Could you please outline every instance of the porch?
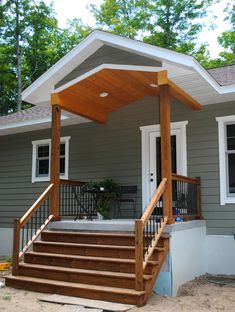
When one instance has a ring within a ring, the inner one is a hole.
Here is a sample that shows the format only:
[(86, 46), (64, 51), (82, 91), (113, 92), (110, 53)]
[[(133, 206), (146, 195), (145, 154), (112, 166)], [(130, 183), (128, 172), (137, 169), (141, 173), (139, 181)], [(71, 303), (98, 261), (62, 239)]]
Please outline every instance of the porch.
[[(115, 275), (119, 280), (119, 287), (124, 288), (127, 279), (132, 279), (128, 289), (122, 290), (127, 302), (143, 305), (151, 292), (160, 269), (168, 252), (168, 243), (169, 237), (164, 235), (166, 223), (173, 224), (177, 221), (185, 221), (201, 217), (200, 200), (200, 179), (172, 173), (171, 135), (170, 122), (170, 97), (174, 96), (178, 101), (195, 110), (201, 109), (201, 105), (180, 89), (168, 78), (166, 71), (151, 72), (145, 71), (108, 69), (94, 73), (80, 81), (76, 81), (52, 94), (52, 134), (50, 180), (50, 185), (29, 210), (21, 219), (15, 221), (14, 244), (14, 256), (13, 277), (8, 279), (9, 285), (17, 285), (22, 288), (26, 280), (29, 286), (42, 291), (41, 280), (30, 280), (27, 276), (33, 276), (39, 278), (44, 269), (48, 270), (52, 280), (57, 279), (55, 272), (50, 274), (50, 268), (31, 268), (21, 260), (41, 262), (44, 255), (32, 254), (30, 250), (33, 246), (34, 251), (42, 254), (47, 247), (47, 255), (55, 253), (58, 247), (62, 254), (69, 254), (66, 261), (76, 255), (83, 256), (83, 262), (89, 257), (102, 257), (111, 258), (113, 253), (115, 258), (121, 258), (120, 263), (128, 262), (131, 258), (132, 268), (128, 271), (131, 275), (116, 275), (107, 270), (108, 280), (104, 279), (102, 285), (110, 287), (114, 286), (110, 279)], [(88, 196), (84, 189), (85, 181), (60, 180), (60, 158), (61, 110), (63, 109), (101, 123), (107, 122), (107, 114), (150, 94), (155, 98), (159, 96), (161, 147), (161, 176), (158, 182), (155, 176), (156, 184), (146, 206), (142, 205), (142, 210), (135, 221), (129, 220), (99, 221), (95, 220), (89, 221), (83, 219), (91, 216), (95, 218), (97, 211), (97, 202)], [(101, 292), (103, 297), (122, 302), (118, 289), (100, 289), (97, 286), (92, 294), (97, 298)], [(63, 230), (71, 230), (74, 225), (79, 225), (71, 235), (67, 233), (58, 234), (48, 233), (44, 228), (53, 223), (52, 227), (58, 226), (66, 226)], [(82, 281), (79, 285), (68, 285), (68, 293), (73, 294), (85, 289)], [(99, 285), (103, 277), (91, 278), (90, 284)], [(76, 222), (63, 221), (64, 217), (79, 217)], [(60, 294), (64, 291), (58, 281), (55, 288)], [(52, 291), (54, 283), (48, 280), (48, 289)], [(102, 273), (85, 272), (91, 276), (97, 276)], [(124, 85), (128, 85), (130, 89), (122, 93)], [(93, 243), (85, 245), (85, 236)], [(74, 278), (66, 277), (66, 282), (74, 282)], [(93, 245), (99, 245), (103, 238), (105, 238), (104, 245), (99, 247)], [(102, 269), (108, 259), (102, 259)], [(63, 241), (62, 235), (67, 236), (67, 242)], [(37, 240), (40, 234), (42, 238), (41, 242)], [(47, 264), (57, 261), (53, 258)], [(102, 233), (99, 233), (99, 227), (102, 227)], [(126, 273), (120, 267), (120, 273)], [(81, 272), (77, 276), (79, 282)], [(87, 236), (82, 231), (87, 230)], [(56, 259), (62, 258), (58, 254)], [(83, 296), (90, 295), (84, 292)], [(53, 240), (49, 241), (52, 234)], [(123, 232), (129, 232), (125, 236)], [(71, 290), (75, 287), (76, 291)]]

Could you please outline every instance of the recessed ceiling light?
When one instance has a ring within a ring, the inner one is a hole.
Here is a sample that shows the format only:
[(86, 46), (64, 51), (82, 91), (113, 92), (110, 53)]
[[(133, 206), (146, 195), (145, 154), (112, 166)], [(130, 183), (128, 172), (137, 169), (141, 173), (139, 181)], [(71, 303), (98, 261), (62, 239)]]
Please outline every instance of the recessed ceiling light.
[(107, 97), (109, 94), (107, 92), (103, 92), (99, 94), (101, 98), (102, 97)]
[(154, 88), (157, 88), (159, 86), (157, 84), (151, 83), (148, 85)]

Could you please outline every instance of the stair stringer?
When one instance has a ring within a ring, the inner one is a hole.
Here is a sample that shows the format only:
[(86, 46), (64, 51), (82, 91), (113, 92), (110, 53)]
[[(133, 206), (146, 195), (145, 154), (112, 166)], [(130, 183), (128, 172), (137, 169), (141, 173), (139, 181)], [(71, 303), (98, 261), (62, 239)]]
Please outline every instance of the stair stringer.
[(147, 283), (145, 290), (145, 294), (143, 297), (143, 301), (141, 302), (141, 306), (145, 305), (147, 302), (147, 301), (153, 290), (154, 285), (157, 278), (161, 269), (165, 259), (168, 253), (169, 249), (169, 240), (170, 239), (166, 238), (164, 240), (164, 250), (163, 252), (159, 254), (159, 263), (155, 268), (152, 279)]

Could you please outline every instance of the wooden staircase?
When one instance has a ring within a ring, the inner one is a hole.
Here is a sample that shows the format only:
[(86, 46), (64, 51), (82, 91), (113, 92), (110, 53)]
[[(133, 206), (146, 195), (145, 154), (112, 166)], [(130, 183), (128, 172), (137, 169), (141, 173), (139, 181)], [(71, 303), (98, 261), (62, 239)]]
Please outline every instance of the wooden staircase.
[(141, 306), (145, 304), (153, 288), (153, 286), (168, 251), (168, 236), (162, 235), (144, 271), (143, 280), (144, 287), (142, 291), (135, 290), (135, 234), (121, 233), (114, 232), (110, 233), (56, 231), (42, 231), (40, 241), (34, 241), (32, 250), (25, 253), (23, 262), (19, 263), (18, 276), (6, 276), (6, 285), (12, 287), (50, 293), (94, 299), (125, 303)]

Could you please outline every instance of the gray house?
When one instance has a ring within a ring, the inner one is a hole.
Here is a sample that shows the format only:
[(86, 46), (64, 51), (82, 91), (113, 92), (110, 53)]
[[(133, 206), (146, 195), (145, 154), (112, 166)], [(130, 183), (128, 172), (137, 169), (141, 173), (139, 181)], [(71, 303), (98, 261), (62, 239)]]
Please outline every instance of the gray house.
[[(144, 248), (144, 265), (138, 271), (138, 248), (135, 246), (135, 255), (123, 256), (122, 261), (133, 258), (134, 271), (128, 271), (128, 280), (134, 279), (134, 286), (122, 294), (112, 289), (114, 295), (107, 295), (109, 283), (102, 278), (96, 283), (107, 288), (95, 290), (92, 297), (100, 299), (104, 297), (111, 301), (123, 301), (117, 296), (126, 296), (124, 301), (142, 305), (146, 302), (147, 294), (153, 289), (159, 292), (174, 295), (181, 284), (205, 272), (235, 274), (235, 245), (234, 241), (235, 223), (235, 65), (206, 70), (193, 58), (179, 53), (100, 31), (94, 31), (84, 40), (23, 92), (23, 100), (35, 106), (22, 112), (0, 117), (0, 254), (10, 254), (12, 249), (14, 218), (21, 218), (21, 224), (26, 225), (34, 210), (50, 195), (50, 202), (44, 205), (52, 206), (46, 222), (40, 225), (40, 233), (29, 228), (14, 237), (15, 244), (23, 240), (20, 256), (25, 253), (25, 262), (17, 264), (16, 275), (7, 280), (8, 285), (44, 291), (40, 286), (40, 276), (47, 276), (46, 265), (54, 263), (40, 260), (37, 252), (47, 252), (48, 260), (54, 252), (52, 248), (48, 251), (35, 240), (38, 235), (49, 244), (49, 236), (59, 234), (52, 239), (58, 243), (60, 234), (72, 229), (84, 236), (86, 228), (100, 236), (99, 222), (93, 220), (61, 221), (63, 206), (66, 201), (60, 200), (59, 187), (63, 184), (65, 189), (75, 190), (81, 195), (82, 184), (75, 184), (77, 180), (85, 182), (110, 178), (121, 185), (137, 185), (137, 201), (136, 206), (138, 222), (149, 208), (151, 216), (142, 226), (148, 225), (146, 232), (151, 236), (151, 218), (156, 218), (153, 227), (164, 226), (164, 235), (159, 228), (154, 228), (157, 242)], [(126, 231), (122, 236), (133, 241), (123, 245), (139, 244), (136, 224), (134, 228), (133, 213), (123, 212), (121, 220), (104, 220), (102, 224), (103, 235), (96, 243), (101, 245), (108, 236), (122, 241), (120, 231)], [(71, 193), (69, 217), (75, 217), (77, 212), (73, 210), (77, 197)], [(154, 278), (148, 283), (148, 268), (159, 260), (159, 267), (153, 271)], [(52, 288), (48, 284), (48, 291), (63, 293), (61, 283)], [(69, 283), (77, 281), (64, 280), (72, 295), (78, 295)], [(35, 245), (32, 252), (27, 244), (32, 240)], [(39, 197), (39, 201), (27, 215), (28, 210)], [(50, 222), (51, 234), (43, 228)], [(84, 285), (79, 287), (79, 294), (83, 297)], [(35, 225), (42, 216), (38, 214), (34, 220)], [(156, 249), (164, 254), (154, 257)], [(154, 197), (154, 210), (149, 205)], [(99, 256), (107, 257), (101, 249)], [(168, 102), (167, 91), (171, 99), (170, 107)], [(141, 269), (145, 275), (137, 277)], [(53, 125), (51, 130), (51, 104)], [(31, 236), (28, 240), (28, 231)]]

